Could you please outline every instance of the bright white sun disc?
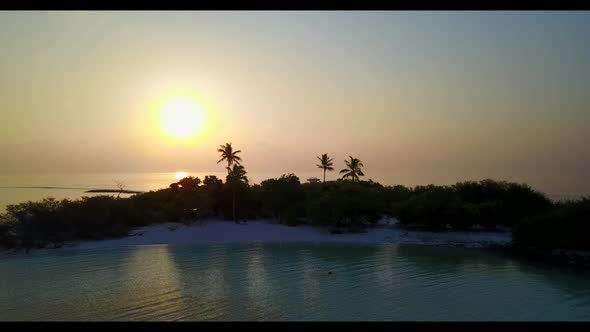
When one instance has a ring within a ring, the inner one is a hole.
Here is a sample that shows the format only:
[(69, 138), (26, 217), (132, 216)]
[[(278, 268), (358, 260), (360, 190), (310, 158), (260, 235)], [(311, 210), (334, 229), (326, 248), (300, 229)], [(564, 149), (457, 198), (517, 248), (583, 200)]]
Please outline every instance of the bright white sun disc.
[(165, 132), (169, 135), (176, 138), (189, 138), (196, 135), (200, 130), (203, 124), (203, 112), (199, 105), (189, 99), (175, 99), (165, 104), (162, 110), (162, 126)]
[(175, 172), (174, 177), (175, 175), (176, 180), (180, 180), (188, 176), (188, 173), (183, 171), (178, 171), (180, 172)]

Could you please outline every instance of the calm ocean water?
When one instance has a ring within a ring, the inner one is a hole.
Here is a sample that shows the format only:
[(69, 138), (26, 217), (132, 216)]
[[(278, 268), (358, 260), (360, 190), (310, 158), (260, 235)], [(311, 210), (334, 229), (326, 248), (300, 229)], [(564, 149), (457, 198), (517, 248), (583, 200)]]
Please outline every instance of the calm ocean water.
[(150, 246), (95, 250), (68, 249), (13, 256), (0, 256), (0, 320), (148, 320), (470, 320), (514, 320), (519, 321), (590, 320), (590, 277), (588, 273), (534, 265), (472, 249), (401, 246), (322, 245), (306, 244), (271, 244), (256, 243), (183, 246)]
[[(23, 202), (30, 200), (38, 200), (48, 197), (59, 199), (68, 198), (72, 199), (96, 194), (84, 193), (89, 189), (109, 189), (116, 188), (116, 181), (122, 181), (125, 185), (125, 189), (141, 191), (155, 190), (168, 187), (172, 183), (177, 181), (175, 172), (160, 172), (158, 173), (97, 173), (65, 174), (40, 174), (28, 175), (0, 174), (0, 212), (5, 210), (6, 205)], [(248, 174), (251, 183), (259, 183), (265, 179), (279, 176), (282, 174)], [(225, 180), (226, 172), (188, 172), (188, 175), (197, 176), (202, 179), (207, 175), (215, 175)], [(549, 194), (550, 199), (559, 199), (576, 198), (576, 195)], [(314, 173), (297, 173), (301, 181), (305, 182), (309, 177), (321, 175)]]

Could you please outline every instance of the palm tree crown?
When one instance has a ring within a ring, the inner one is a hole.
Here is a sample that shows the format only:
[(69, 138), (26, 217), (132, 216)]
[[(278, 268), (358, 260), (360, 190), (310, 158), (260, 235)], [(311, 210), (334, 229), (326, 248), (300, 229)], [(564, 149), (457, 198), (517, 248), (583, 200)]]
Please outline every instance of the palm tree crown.
[(246, 172), (244, 166), (235, 163), (231, 169), (230, 168), (226, 179), (226, 182), (232, 184), (236, 184), (242, 182), (247, 184), (248, 183), (248, 179), (246, 176)]
[(359, 180), (359, 176), (364, 176), (364, 174), (361, 169), (364, 165), (360, 159), (354, 158), (351, 156), (349, 156), (350, 160), (345, 160), (345, 163), (347, 168), (341, 170), (339, 174), (343, 174), (342, 179), (350, 178), (354, 181), (358, 181)]
[(231, 167), (231, 166), (235, 164), (240, 165), (241, 159), (242, 158), (236, 155), (242, 151), (240, 150), (233, 151), (232, 145), (231, 144), (233, 143), (227, 143), (224, 145), (220, 145), (220, 146), (217, 151), (221, 154), (221, 159), (216, 163), (219, 163), (225, 160), (227, 161), (228, 165), (226, 168), (228, 170), (228, 174), (229, 174)]
[(317, 156), (318, 160), (320, 160), (320, 164), (315, 165), (317, 166), (317, 167), (324, 170), (324, 181), (323, 181), (325, 184), (325, 177), (326, 171), (332, 171), (334, 170), (333, 165), (333, 158), (329, 157), (325, 152), (321, 157)]

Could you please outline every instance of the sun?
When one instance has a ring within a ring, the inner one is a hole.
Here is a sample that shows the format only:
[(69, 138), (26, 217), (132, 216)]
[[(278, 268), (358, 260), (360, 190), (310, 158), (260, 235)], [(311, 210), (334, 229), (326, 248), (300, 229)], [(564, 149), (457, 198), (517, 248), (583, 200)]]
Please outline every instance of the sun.
[(183, 140), (190, 139), (196, 136), (202, 129), (204, 122), (204, 113), (200, 105), (190, 98), (181, 97), (177, 97), (166, 102), (161, 109), (161, 125), (164, 132), (173, 138)]
[(175, 172), (174, 177), (175, 175), (176, 180), (180, 180), (188, 176), (188, 173), (183, 171), (177, 171), (179, 172)]

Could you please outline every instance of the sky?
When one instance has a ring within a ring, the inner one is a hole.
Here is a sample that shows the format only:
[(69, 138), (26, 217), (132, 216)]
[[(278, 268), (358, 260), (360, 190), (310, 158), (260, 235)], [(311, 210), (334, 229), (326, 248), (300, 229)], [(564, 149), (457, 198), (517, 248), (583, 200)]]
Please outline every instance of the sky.
[[(316, 156), (326, 153), (334, 157), (336, 170), (342, 169), (349, 154), (364, 161), (366, 178), (388, 184), (450, 184), (458, 181), (491, 178), (526, 183), (547, 193), (590, 194), (590, 112), (588, 108), (590, 97), (590, 12), (365, 12), (344, 11), (324, 12), (225, 12), (124, 11), (118, 12), (0, 12), (0, 173), (102, 172), (221, 171), (216, 148), (227, 141), (242, 151), (243, 163), (250, 174), (318, 173)], [(168, 140), (157, 125), (163, 99), (188, 94), (196, 96), (205, 113), (204, 128), (195, 140)], [(326, 175), (336, 179), (337, 172)]]

